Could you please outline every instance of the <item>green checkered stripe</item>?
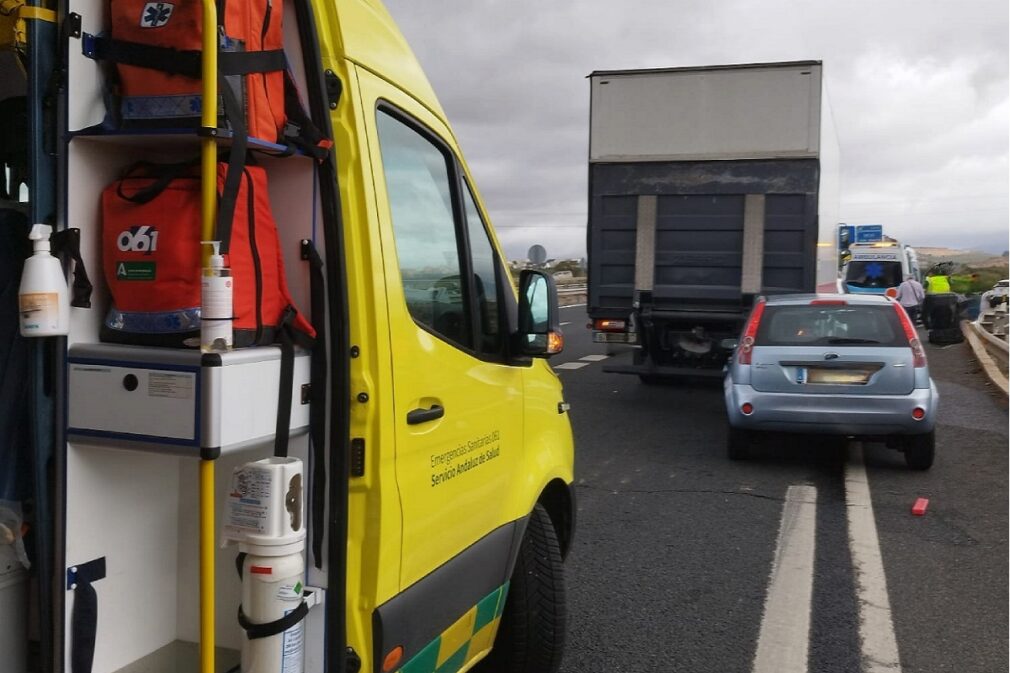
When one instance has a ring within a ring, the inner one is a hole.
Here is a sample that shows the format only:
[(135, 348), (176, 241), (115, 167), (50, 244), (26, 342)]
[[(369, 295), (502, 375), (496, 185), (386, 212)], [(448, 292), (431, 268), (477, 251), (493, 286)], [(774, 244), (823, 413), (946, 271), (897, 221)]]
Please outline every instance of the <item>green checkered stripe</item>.
[(508, 582), (483, 598), (465, 614), (408, 661), (399, 669), (399, 673), (456, 673), (477, 654), (490, 648), (493, 643), (504, 607), (509, 585)]

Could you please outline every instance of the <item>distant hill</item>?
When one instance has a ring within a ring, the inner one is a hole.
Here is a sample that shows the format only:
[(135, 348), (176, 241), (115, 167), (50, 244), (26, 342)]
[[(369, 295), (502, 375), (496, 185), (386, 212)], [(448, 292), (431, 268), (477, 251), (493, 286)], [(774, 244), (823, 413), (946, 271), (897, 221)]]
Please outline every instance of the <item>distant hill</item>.
[(1008, 257), (994, 255), (986, 252), (954, 249), (942, 247), (922, 247), (914, 246), (920, 260), (920, 266), (925, 269), (930, 265), (940, 262), (949, 261), (962, 265), (977, 268), (986, 268), (990, 267), (1003, 268), (1008, 266)]

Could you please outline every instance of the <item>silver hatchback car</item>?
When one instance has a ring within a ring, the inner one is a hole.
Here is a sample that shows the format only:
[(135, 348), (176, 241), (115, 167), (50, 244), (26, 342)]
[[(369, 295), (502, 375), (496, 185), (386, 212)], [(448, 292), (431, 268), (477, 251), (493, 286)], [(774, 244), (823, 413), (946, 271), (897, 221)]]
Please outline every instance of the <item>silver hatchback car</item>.
[(889, 446), (902, 450), (909, 468), (927, 470), (934, 462), (934, 429), (939, 395), (929, 373), (924, 350), (912, 321), (898, 302), (882, 296), (848, 294), (844, 295), (790, 295), (758, 299), (726, 370), (724, 389), (729, 423), (728, 454), (731, 459), (746, 458), (754, 435), (763, 431), (841, 435), (886, 442)]

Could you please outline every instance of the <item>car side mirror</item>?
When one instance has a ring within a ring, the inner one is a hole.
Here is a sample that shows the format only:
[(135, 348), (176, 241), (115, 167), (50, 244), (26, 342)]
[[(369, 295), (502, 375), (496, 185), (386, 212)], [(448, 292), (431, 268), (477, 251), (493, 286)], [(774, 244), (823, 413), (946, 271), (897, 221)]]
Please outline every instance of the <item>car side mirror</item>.
[(552, 278), (541, 271), (527, 269), (520, 272), (519, 291), (518, 331), (514, 336), (517, 351), (523, 355), (546, 358), (559, 353), (563, 350), (564, 340), (559, 324), (559, 313), (556, 287)]

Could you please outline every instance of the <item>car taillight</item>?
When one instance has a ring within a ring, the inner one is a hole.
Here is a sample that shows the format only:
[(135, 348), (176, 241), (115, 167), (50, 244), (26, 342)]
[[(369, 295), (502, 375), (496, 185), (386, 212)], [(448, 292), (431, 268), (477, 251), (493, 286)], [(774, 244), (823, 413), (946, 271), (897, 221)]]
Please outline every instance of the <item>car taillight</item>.
[(764, 310), (766, 305), (764, 300), (760, 300), (755, 306), (750, 316), (744, 331), (744, 336), (738, 348), (738, 363), (744, 365), (750, 365), (756, 336)]
[(593, 324), (593, 328), (600, 331), (617, 332), (621, 332), (625, 331), (627, 321), (618, 319), (596, 319)]
[(904, 308), (898, 302), (894, 302), (893, 305), (903, 328), (913, 355), (913, 367), (918, 368), (926, 366), (926, 356), (916, 330), (912, 322)]

